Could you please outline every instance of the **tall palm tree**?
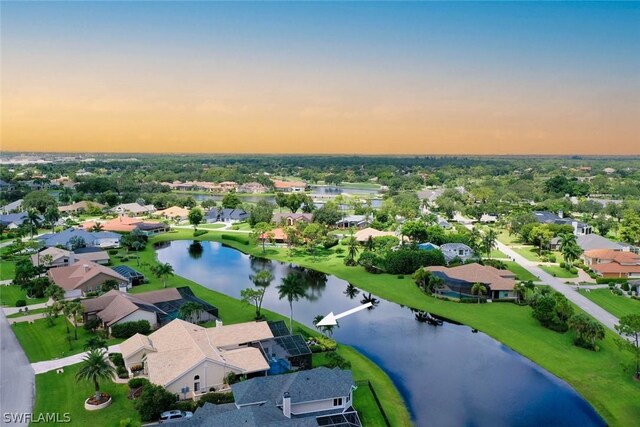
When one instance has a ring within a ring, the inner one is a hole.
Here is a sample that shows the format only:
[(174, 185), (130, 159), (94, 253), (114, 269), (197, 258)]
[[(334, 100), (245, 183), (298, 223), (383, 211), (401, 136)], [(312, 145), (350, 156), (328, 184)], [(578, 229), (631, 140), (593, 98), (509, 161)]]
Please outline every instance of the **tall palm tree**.
[(486, 254), (488, 259), (490, 258), (490, 254), (492, 250), (496, 247), (497, 233), (492, 229), (490, 229), (482, 235), (482, 249)]
[(95, 349), (88, 352), (83, 359), (82, 365), (76, 374), (76, 381), (83, 380), (93, 382), (95, 387), (95, 397), (99, 400), (101, 396), (100, 390), (99, 381), (104, 380), (112, 380), (115, 375), (115, 368), (106, 361), (106, 351), (102, 349)]
[(79, 302), (71, 302), (66, 304), (70, 305), (70, 314), (72, 317), (73, 322), (74, 326), (74, 339), (76, 340), (78, 339), (77, 332), (77, 319), (83, 312), (83, 307), (81, 303)]
[(69, 323), (69, 317), (71, 316), (72, 310), (72, 306), (73, 302), (71, 301), (64, 301), (62, 306), (62, 311), (65, 317), (65, 319), (64, 319), (67, 332), (67, 336), (68, 335), (70, 334)]
[(487, 290), (486, 286), (480, 283), (476, 283), (472, 286), (471, 291), (473, 295), (477, 295), (477, 299), (479, 305), (480, 301), (481, 296), (486, 294)]
[(577, 239), (575, 235), (571, 233), (567, 233), (560, 236), (560, 246), (561, 252), (566, 262), (571, 266), (575, 260), (577, 260), (583, 251), (577, 243)]
[(293, 317), (293, 302), (296, 301), (305, 296), (305, 289), (302, 277), (296, 273), (291, 273), (282, 279), (282, 284), (277, 287), (279, 296), (279, 299), (288, 299), (290, 306), (290, 330), (293, 331), (292, 327)]
[(28, 224), (31, 236), (32, 240), (34, 236), (34, 232), (40, 224), (41, 222), (41, 218), (37, 210), (33, 209), (27, 210), (27, 214), (24, 221)]
[(166, 279), (169, 277), (174, 275), (174, 270), (171, 264), (167, 263), (157, 264), (156, 266), (152, 267), (152, 271), (155, 276), (163, 281), (163, 287), (166, 288)]
[(359, 251), (359, 245), (357, 241), (353, 235), (349, 239), (348, 243), (348, 247), (347, 256), (345, 259), (345, 264), (349, 266), (356, 265), (356, 257)]
[(48, 207), (44, 214), (44, 218), (51, 227), (53, 233), (55, 230), (55, 223), (60, 219), (60, 215), (58, 210), (57, 207)]
[(131, 243), (131, 248), (135, 250), (136, 251), (137, 265), (140, 266), (140, 260), (139, 251), (142, 249), (144, 249), (145, 245), (143, 242), (139, 241), (135, 241)]

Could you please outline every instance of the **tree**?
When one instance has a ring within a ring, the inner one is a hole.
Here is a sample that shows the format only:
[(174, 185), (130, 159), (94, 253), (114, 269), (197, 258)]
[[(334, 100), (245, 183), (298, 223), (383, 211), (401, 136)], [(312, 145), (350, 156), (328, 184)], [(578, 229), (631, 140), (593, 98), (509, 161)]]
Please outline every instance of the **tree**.
[(44, 214), (48, 208), (57, 208), (57, 204), (54, 198), (46, 191), (33, 191), (28, 194), (24, 197), (22, 205), (24, 209), (28, 211), (32, 209), (36, 210), (39, 214)]
[(80, 236), (73, 236), (69, 241), (70, 246), (72, 251), (74, 251), (77, 249), (86, 247), (86, 241)]
[(316, 315), (313, 320), (313, 323), (316, 328), (316, 329), (330, 337), (332, 336), (333, 331), (335, 327), (339, 327), (339, 325), (336, 321), (336, 325), (328, 325), (318, 326), (318, 324), (322, 319), (323, 321), (324, 316), (320, 315)]
[(473, 295), (477, 295), (477, 299), (478, 305), (480, 302), (480, 298), (487, 293), (487, 289), (485, 285), (476, 282), (473, 286), (472, 285), (471, 291)]
[(158, 419), (161, 413), (174, 404), (176, 400), (176, 395), (170, 392), (161, 386), (150, 383), (146, 383), (142, 388), (141, 394), (134, 402), (134, 406), (139, 413), (142, 421), (152, 421)]
[(353, 235), (349, 239), (347, 245), (347, 255), (344, 261), (345, 265), (349, 266), (353, 266), (357, 265), (356, 258), (359, 251), (359, 243)]
[(401, 234), (408, 237), (411, 241), (415, 243), (426, 242), (429, 237), (428, 227), (423, 221), (419, 220), (409, 221), (405, 222), (401, 228)]
[(104, 227), (102, 223), (98, 222), (96, 222), (90, 229), (91, 232), (99, 232), (104, 231)]
[(309, 197), (305, 194), (293, 193), (286, 196), (286, 205), (290, 209), (292, 213), (296, 213), (300, 208), (304, 202), (306, 197)]
[(174, 270), (171, 264), (167, 263), (162, 263), (154, 266), (150, 269), (155, 276), (163, 281), (163, 287), (166, 288), (166, 279), (169, 277), (174, 275)]
[(354, 299), (360, 292), (360, 290), (353, 285), (354, 284), (348, 283), (346, 290), (342, 293), (349, 297), (349, 299)]
[(315, 249), (318, 244), (320, 239), (324, 236), (325, 229), (322, 225), (315, 223), (310, 223), (303, 229), (302, 236), (306, 239), (308, 248), (313, 255), (315, 255)]
[(46, 222), (50, 225), (53, 233), (55, 229), (55, 224), (60, 218), (60, 214), (57, 207), (49, 206), (51, 207), (48, 207), (44, 214), (44, 218)]
[(81, 303), (73, 301), (65, 303), (65, 307), (68, 307), (69, 313), (72, 319), (74, 327), (74, 339), (78, 341), (77, 330), (77, 319), (83, 312), (83, 307)]
[(620, 237), (626, 242), (635, 245), (640, 245), (640, 216), (634, 210), (631, 209), (624, 211), (624, 218), (621, 223), (620, 230), (619, 228)]
[(52, 299), (54, 301), (60, 301), (64, 299), (65, 292), (64, 291), (61, 287), (54, 284), (51, 284), (46, 288), (45, 293), (45, 297)]
[(252, 234), (252, 238), (256, 241), (260, 240), (262, 243), (262, 250), (264, 254), (266, 251), (265, 243), (269, 238), (269, 234), (272, 228), (270, 224), (266, 222), (260, 222), (255, 225)]
[(41, 221), (41, 218), (38, 212), (34, 209), (29, 209), (24, 220), (25, 223), (28, 224), (31, 236), (31, 239), (33, 239), (35, 232), (40, 225)]
[(550, 241), (553, 237), (553, 232), (545, 225), (540, 225), (532, 228), (529, 234), (529, 240), (534, 244), (538, 245), (539, 249), (539, 254), (541, 254), (543, 247), (548, 245)]
[(116, 372), (114, 367), (106, 361), (106, 351), (102, 349), (92, 349), (84, 356), (82, 365), (76, 374), (76, 381), (84, 380), (85, 381), (93, 382), (95, 387), (95, 397), (99, 402), (101, 397), (99, 382), (103, 380), (112, 380)]
[(261, 310), (262, 303), (266, 289), (267, 288), (261, 287), (257, 288), (247, 288), (240, 291), (241, 299), (245, 304), (255, 306), (256, 313), (255, 320), (262, 319)]
[(482, 251), (486, 254), (487, 258), (490, 258), (491, 252), (496, 246), (497, 234), (494, 229), (490, 229), (484, 233), (482, 237), (481, 243)]
[(255, 286), (259, 287), (266, 288), (270, 285), (274, 278), (273, 274), (268, 270), (260, 270), (257, 274), (250, 276), (250, 280), (251, 279)]
[(583, 251), (579, 246), (576, 241), (576, 236), (573, 234), (564, 234), (560, 236), (560, 246), (561, 252), (566, 262), (571, 266), (575, 260), (577, 260)]
[(630, 314), (621, 317), (618, 325), (615, 325), (615, 328), (622, 337), (617, 339), (618, 348), (622, 351), (626, 351), (632, 354), (635, 360), (635, 378), (640, 380), (640, 314)]
[(256, 203), (256, 205), (251, 209), (249, 219), (249, 224), (253, 227), (260, 223), (265, 223), (270, 224), (273, 216), (274, 205), (267, 200), (261, 200)]
[(342, 216), (338, 210), (334, 203), (325, 203), (323, 206), (314, 211), (313, 217), (313, 221), (324, 225), (333, 226), (340, 220)]
[(584, 313), (580, 313), (570, 317), (568, 324), (571, 329), (575, 330), (577, 336), (574, 342), (575, 345), (592, 350), (597, 351), (598, 348), (595, 341), (604, 339), (605, 333), (604, 327), (598, 322), (594, 320)]
[(225, 208), (232, 209), (236, 209), (242, 203), (235, 191), (232, 191), (226, 194), (221, 202), (222, 207)]
[(275, 201), (277, 206), (279, 207), (279, 211), (282, 212), (282, 208), (286, 207), (287, 205), (287, 195), (281, 192), (277, 192), (275, 197)]
[(180, 319), (189, 321), (193, 320), (193, 315), (198, 313), (198, 320), (203, 307), (199, 303), (190, 301), (180, 306), (178, 315)]
[(292, 327), (293, 317), (293, 302), (296, 301), (305, 296), (305, 289), (302, 277), (296, 273), (291, 273), (282, 279), (282, 284), (277, 287), (279, 295), (279, 299), (288, 299), (290, 306), (290, 330), (293, 331)]
[(107, 341), (105, 340), (101, 337), (97, 335), (96, 335), (89, 337), (86, 341), (83, 347), (85, 351), (89, 351), (94, 350), (103, 349), (107, 350), (108, 348)]
[(188, 215), (188, 219), (190, 224), (194, 226), (194, 230), (196, 230), (198, 225), (203, 222), (204, 216), (203, 211), (199, 208), (195, 208), (191, 209)]

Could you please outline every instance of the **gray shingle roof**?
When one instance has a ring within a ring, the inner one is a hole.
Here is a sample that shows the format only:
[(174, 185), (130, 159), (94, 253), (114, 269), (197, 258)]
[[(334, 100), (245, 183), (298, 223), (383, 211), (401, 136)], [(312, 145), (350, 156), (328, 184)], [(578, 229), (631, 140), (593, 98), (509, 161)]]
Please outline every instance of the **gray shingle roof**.
[(282, 426), (301, 427), (318, 426), (315, 417), (297, 418), (286, 418), (280, 409), (273, 405), (253, 406), (238, 408), (233, 403), (216, 405), (207, 402), (202, 408), (198, 409), (190, 420), (184, 422), (184, 424), (189, 426), (208, 427), (214, 425), (229, 427), (269, 427)]
[(44, 242), (45, 246), (51, 247), (61, 245), (66, 246), (73, 237), (80, 237), (89, 245), (97, 239), (104, 239), (115, 238), (120, 239), (122, 235), (115, 233), (106, 231), (98, 232), (90, 232), (80, 229), (69, 228), (59, 233), (50, 233), (42, 235), (37, 239)]
[(577, 237), (577, 244), (585, 251), (596, 249), (602, 249), (623, 250), (624, 246), (621, 244), (610, 240), (606, 238), (596, 234), (588, 234), (586, 235), (582, 235)]

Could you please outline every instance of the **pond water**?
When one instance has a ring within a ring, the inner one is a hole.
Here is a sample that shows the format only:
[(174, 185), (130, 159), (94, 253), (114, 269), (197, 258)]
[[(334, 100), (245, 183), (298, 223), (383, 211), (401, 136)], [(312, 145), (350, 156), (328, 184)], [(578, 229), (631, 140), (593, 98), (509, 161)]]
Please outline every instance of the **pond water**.
[[(302, 273), (307, 284), (307, 297), (294, 303), (294, 319), (312, 327), (314, 316), (341, 312), (360, 305), (364, 301), (374, 301), (374, 307), (343, 319), (333, 335), (338, 342), (353, 346), (379, 365), (391, 378), (407, 403), (414, 422), (419, 426), (603, 426), (604, 422), (587, 402), (578, 395), (569, 385), (485, 334), (472, 332), (470, 327), (447, 322), (437, 327), (417, 321), (415, 312), (408, 308), (376, 297), (354, 287), (335, 277), (283, 263), (248, 256), (216, 242), (173, 241), (161, 244), (157, 251), (159, 261), (171, 263), (177, 274), (232, 297), (239, 298), (241, 289), (253, 286), (249, 276), (268, 268), (275, 278), (265, 294), (263, 308), (289, 316), (289, 301), (279, 299), (276, 287), (287, 274), (294, 270)], [(225, 312), (219, 314), (224, 321)]]
[(340, 194), (361, 195), (379, 195), (380, 193), (379, 189), (365, 188), (353, 188), (342, 186), (313, 186), (312, 184), (311, 189), (312, 196), (315, 194), (324, 196), (329, 195), (334, 195), (336, 196)]

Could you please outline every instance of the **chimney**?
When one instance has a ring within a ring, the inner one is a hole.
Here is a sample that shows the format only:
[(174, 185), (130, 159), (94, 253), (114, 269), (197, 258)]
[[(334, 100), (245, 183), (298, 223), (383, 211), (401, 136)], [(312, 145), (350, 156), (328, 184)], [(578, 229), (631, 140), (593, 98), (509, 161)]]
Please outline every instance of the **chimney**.
[(83, 264), (83, 266), (85, 273), (89, 271), (89, 265), (87, 264)]
[(559, 212), (558, 210), (558, 217), (560, 218), (564, 218), (564, 213), (561, 209)]
[(283, 396), (283, 412), (286, 418), (291, 418), (291, 401), (289, 392), (285, 392)]

